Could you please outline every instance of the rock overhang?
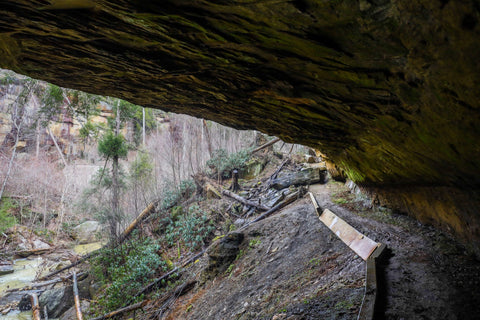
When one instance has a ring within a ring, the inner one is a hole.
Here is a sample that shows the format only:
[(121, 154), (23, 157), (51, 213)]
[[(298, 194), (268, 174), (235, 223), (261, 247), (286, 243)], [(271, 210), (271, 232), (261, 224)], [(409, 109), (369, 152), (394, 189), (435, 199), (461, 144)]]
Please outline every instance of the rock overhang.
[(56, 0), (2, 1), (0, 12), (0, 67), (9, 69), (63, 86), (100, 94), (120, 97), (137, 104), (209, 119), (241, 129), (257, 129), (284, 139), (318, 148), (345, 170), (350, 179), (367, 186), (415, 186), (477, 189), (480, 185), (480, 149), (477, 142), (479, 137), (480, 53), (479, 1), (340, 0), (248, 1), (244, 0), (202, 1), (170, 0), (156, 1)]

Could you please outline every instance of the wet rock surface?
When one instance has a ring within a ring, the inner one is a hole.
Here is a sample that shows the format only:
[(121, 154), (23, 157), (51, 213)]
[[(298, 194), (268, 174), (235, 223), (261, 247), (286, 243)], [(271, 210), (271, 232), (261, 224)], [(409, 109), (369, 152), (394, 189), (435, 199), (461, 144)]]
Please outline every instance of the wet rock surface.
[[(471, 180), (478, 186), (480, 152), (473, 142), (479, 139), (478, 86), (480, 74), (478, 65), (479, 9), (476, 0), (454, 1), (308, 1), (281, 1), (272, 6), (268, 2), (216, 1), (191, 2), (174, 0), (151, 2), (97, 0), (90, 6), (78, 6), (78, 2), (67, 2), (61, 9), (42, 0), (4, 1), (0, 11), (0, 66), (65, 86), (105, 95), (118, 96), (137, 104), (207, 118), (239, 128), (253, 128), (278, 136), (285, 140), (318, 147), (336, 163), (345, 167), (350, 178), (379, 185), (393, 183), (439, 183), (456, 184)], [(445, 168), (457, 168), (446, 177)]]

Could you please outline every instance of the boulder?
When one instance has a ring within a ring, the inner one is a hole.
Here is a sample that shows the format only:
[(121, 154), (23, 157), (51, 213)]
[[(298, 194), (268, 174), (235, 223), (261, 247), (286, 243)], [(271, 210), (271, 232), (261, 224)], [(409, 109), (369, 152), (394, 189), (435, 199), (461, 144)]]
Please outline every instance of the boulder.
[(309, 168), (304, 170), (296, 172), (291, 172), (281, 175), (276, 179), (272, 180), (271, 187), (278, 190), (282, 189), (287, 188), (292, 185), (308, 185), (318, 183), (322, 183), (326, 182), (327, 174), (326, 169), (318, 168)]
[(40, 250), (44, 249), (47, 250), (51, 248), (51, 246), (43, 241), (39, 239), (37, 239), (33, 241), (33, 250)]
[[(59, 320), (77, 320), (77, 318), (75, 306), (73, 306), (70, 308), (64, 313), (60, 316)], [(83, 314), (85, 315), (84, 313), (89, 310), (90, 307), (90, 303), (86, 300), (81, 300), (80, 302), (80, 306)]]
[(26, 257), (32, 254), (41, 254), (51, 249), (50, 245), (39, 237), (31, 230), (24, 226), (16, 226), (16, 227), (9, 229), (10, 242), (16, 246), (16, 251), (19, 256)]
[(228, 267), (236, 258), (239, 252), (239, 248), (244, 238), (244, 233), (233, 232), (220, 239), (216, 242), (207, 250), (207, 254), (209, 258), (208, 265), (204, 271), (203, 276), (204, 280), (213, 278), (217, 275), (225, 271)]
[(241, 177), (244, 179), (252, 179), (258, 176), (263, 170), (266, 164), (266, 159), (263, 159), (255, 157), (246, 162), (246, 166), (241, 172)]
[(99, 222), (95, 221), (87, 221), (73, 228), (73, 235), (76, 240), (81, 244), (85, 244), (98, 241), (97, 235), (98, 235), (101, 230), (101, 226)]
[(42, 311), (46, 305), (49, 318), (57, 318), (69, 309), (74, 303), (73, 294), (73, 290), (72, 286), (66, 286), (47, 290), (42, 293), (39, 299), (39, 303)]

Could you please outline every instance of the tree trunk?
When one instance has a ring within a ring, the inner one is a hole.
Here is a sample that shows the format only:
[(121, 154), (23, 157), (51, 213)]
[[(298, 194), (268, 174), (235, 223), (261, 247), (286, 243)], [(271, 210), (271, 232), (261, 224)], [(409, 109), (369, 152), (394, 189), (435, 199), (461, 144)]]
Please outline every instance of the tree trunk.
[(36, 158), (40, 157), (39, 156), (40, 144), (40, 120), (38, 119), (36, 123)]
[(259, 151), (272, 145), (281, 140), (280, 138), (276, 138), (258, 147), (251, 152), (252, 154)]
[(239, 174), (237, 169), (234, 169), (232, 172), (232, 183), (230, 189), (232, 192), (236, 192), (240, 190), (240, 186), (238, 182), (238, 178)]
[(13, 148), (12, 153), (8, 166), (7, 172), (4, 179), (1, 190), (0, 191), (0, 201), (1, 201), (6, 185), (10, 175), (13, 164), (15, 158), (16, 152), (17, 147), (19, 138), (19, 130), (17, 130), (15, 142), (15, 144)]
[(48, 126), (47, 125), (47, 129), (49, 133), (49, 134), (53, 141), (56, 148), (65, 167), (67, 166), (67, 163), (59, 146), (53, 134)]
[(146, 132), (145, 125), (146, 127), (145, 114), (145, 108), (142, 108), (142, 142), (144, 147), (146, 144), (145, 140)]
[(146, 305), (149, 301), (148, 300), (144, 300), (142, 301), (134, 304), (120, 309), (118, 309), (102, 316), (91, 319), (92, 320), (100, 320), (107, 319), (118, 316), (124, 313), (135, 310), (141, 308)]
[[(23, 108), (19, 113), (18, 106), (17, 104), (15, 107), (15, 115), (11, 117), (13, 117), (13, 124), (15, 131), (16, 129), (15, 136), (15, 141), (10, 160), (8, 166), (7, 172), (4, 179), (2, 186), (0, 190), (0, 202), (1, 200), (6, 187), (7, 182), (9, 178), (15, 157), (19, 139), (20, 135), (21, 128), (23, 123), (23, 116), (24, 112)], [(24, 106), (21, 107), (24, 108)]]
[[(120, 213), (119, 212), (119, 183), (118, 179), (119, 171), (119, 158), (118, 154), (113, 155), (112, 174), (112, 218), (110, 222), (110, 232), (113, 241), (118, 237), (117, 230), (117, 225), (119, 222)], [(115, 136), (118, 137), (120, 130), (120, 100), (117, 105)]]

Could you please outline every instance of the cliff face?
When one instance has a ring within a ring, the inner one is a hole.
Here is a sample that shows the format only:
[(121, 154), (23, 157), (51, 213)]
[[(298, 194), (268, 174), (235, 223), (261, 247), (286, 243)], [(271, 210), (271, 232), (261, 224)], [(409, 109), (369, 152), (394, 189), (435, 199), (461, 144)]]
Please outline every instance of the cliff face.
[[(478, 188), (480, 184), (480, 149), (477, 142), (479, 136), (480, 52), (480, 3), (476, 0), (418, 0), (334, 0), (258, 0), (187, 1), (182, 0), (144, 1), (6, 0), (0, 7), (0, 66), (64, 86), (101, 94), (121, 97), (137, 104), (211, 119), (238, 128), (254, 128), (282, 138), (318, 148), (344, 169), (350, 178), (365, 186), (417, 186), (463, 188)], [(453, 229), (479, 240), (478, 215), (472, 214), (470, 223)], [(435, 218), (436, 222), (450, 224), (446, 219)], [(428, 191), (422, 201), (428, 201)]]

